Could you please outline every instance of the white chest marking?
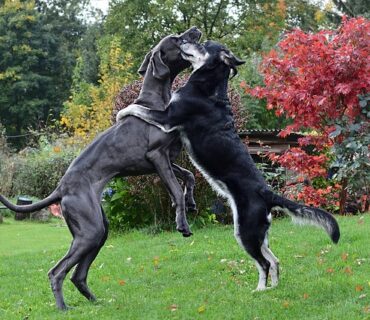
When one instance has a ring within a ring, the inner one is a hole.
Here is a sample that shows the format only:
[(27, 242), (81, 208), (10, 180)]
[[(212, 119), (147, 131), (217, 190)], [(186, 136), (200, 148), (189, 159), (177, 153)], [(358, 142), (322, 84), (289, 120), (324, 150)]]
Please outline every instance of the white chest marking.
[(197, 161), (190, 142), (186, 135), (183, 131), (180, 131), (181, 139), (185, 147), (188, 151), (189, 157), (194, 166), (198, 169), (208, 182), (215, 191), (221, 196), (227, 199), (233, 214), (234, 228), (234, 235), (239, 245), (243, 248), (240, 238), (238, 218), (238, 212), (236, 204), (234, 199), (231, 193), (228, 189), (225, 183), (219, 180), (213, 178)]

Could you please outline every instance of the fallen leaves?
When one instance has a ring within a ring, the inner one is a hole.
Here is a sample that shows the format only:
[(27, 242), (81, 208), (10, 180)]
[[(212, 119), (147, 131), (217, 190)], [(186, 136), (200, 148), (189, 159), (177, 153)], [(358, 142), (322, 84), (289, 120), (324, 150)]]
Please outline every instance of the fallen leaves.
[[(238, 260), (240, 261), (236, 260), (221, 259), (220, 262), (222, 264), (226, 265), (227, 268), (233, 277), (236, 275), (242, 275), (246, 273), (246, 268), (249, 266), (245, 264), (245, 260), (244, 259)], [(237, 283), (239, 284), (238, 280)]]
[(287, 301), (284, 301), (282, 305), (283, 305), (284, 308), (289, 308), (290, 304), (290, 302), (286, 300)]
[(201, 313), (200, 314), (205, 312), (206, 308), (207, 307), (203, 304), (204, 305), (199, 306), (197, 310), (199, 312), (197, 313)]
[(363, 225), (364, 223), (364, 217), (362, 216), (358, 219), (357, 223), (360, 225)]
[(357, 291), (355, 292), (360, 292), (364, 290), (364, 287), (361, 285), (356, 285), (355, 290)]
[(156, 255), (153, 259), (153, 263), (155, 270), (159, 269), (159, 257), (157, 256)]
[(334, 273), (334, 269), (332, 268), (327, 268), (326, 272), (330, 274), (333, 274)]
[(344, 273), (345, 273), (349, 275), (352, 275), (353, 273), (352, 269), (351, 268), (347, 266), (346, 268), (345, 266)]
[(174, 312), (178, 310), (178, 305), (174, 304), (170, 304), (172, 305), (168, 306), (168, 309), (172, 312)]
[(349, 254), (347, 253), (342, 253), (341, 257), (342, 261), (347, 261)]

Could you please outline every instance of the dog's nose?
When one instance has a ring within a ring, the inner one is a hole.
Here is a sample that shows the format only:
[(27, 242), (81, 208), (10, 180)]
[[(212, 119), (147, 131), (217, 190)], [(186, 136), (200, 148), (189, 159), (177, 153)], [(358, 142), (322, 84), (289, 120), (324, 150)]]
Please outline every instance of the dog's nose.
[(189, 37), (192, 39), (190, 40), (193, 40), (198, 41), (200, 38), (202, 34), (200, 30), (196, 27), (194, 26), (192, 27), (188, 30)]

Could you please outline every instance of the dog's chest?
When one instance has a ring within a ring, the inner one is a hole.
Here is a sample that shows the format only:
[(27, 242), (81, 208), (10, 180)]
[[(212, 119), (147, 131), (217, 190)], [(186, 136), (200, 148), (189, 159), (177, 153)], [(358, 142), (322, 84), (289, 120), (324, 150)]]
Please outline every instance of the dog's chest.
[(213, 188), (214, 190), (220, 194), (220, 195), (228, 198), (229, 197), (229, 193), (225, 184), (214, 177), (212, 175), (206, 167), (201, 164), (196, 153), (195, 153), (191, 143), (187, 135), (183, 130), (180, 134), (182, 142), (188, 153), (190, 159), (193, 164), (200, 172), (205, 178)]

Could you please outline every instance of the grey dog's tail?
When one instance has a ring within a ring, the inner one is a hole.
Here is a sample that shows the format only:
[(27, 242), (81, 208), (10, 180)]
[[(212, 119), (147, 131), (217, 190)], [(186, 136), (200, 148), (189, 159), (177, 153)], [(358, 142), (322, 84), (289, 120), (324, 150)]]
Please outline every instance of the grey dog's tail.
[(338, 224), (334, 217), (329, 213), (321, 209), (304, 205), (294, 202), (276, 194), (269, 189), (263, 188), (259, 193), (265, 200), (270, 207), (271, 208), (278, 208), (282, 209), (285, 213), (292, 217), (293, 220), (299, 223), (308, 224), (312, 224), (322, 228), (326, 231), (334, 243), (338, 243), (340, 236), (340, 232)]
[(16, 205), (12, 203), (4, 197), (5, 196), (0, 195), (0, 202), (1, 202), (8, 208), (13, 211), (23, 213), (27, 213), (37, 211), (42, 209), (52, 204), (57, 202), (61, 199), (57, 191), (54, 191), (54, 192), (44, 199), (40, 201), (33, 204), (27, 205)]

